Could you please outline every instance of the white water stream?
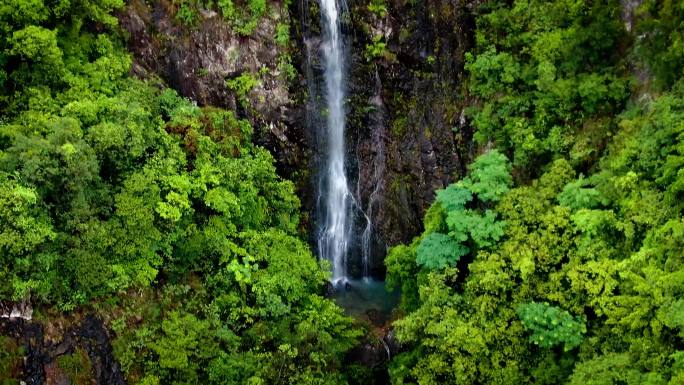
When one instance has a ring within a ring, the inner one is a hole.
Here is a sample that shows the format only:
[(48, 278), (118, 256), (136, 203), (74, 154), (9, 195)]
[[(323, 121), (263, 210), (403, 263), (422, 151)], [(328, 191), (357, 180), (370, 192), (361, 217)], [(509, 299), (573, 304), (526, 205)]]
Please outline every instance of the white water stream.
[(318, 240), (318, 244), (321, 257), (332, 263), (333, 284), (346, 281), (347, 269), (347, 254), (349, 247), (351, 227), (351, 207), (353, 199), (348, 186), (345, 165), (345, 114), (344, 103), (345, 93), (343, 81), (344, 77), (344, 50), (340, 24), (340, 9), (336, 0), (320, 0), (323, 28), (323, 58), (325, 69), (326, 99), (327, 105), (326, 138), (327, 148), (325, 152), (325, 183), (321, 184), (319, 194), (324, 204), (321, 229)]

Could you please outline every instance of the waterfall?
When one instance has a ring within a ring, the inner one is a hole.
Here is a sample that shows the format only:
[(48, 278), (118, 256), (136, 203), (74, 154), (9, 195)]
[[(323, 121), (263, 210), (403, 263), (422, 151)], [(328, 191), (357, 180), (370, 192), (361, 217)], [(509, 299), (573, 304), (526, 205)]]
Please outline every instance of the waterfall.
[(345, 281), (347, 273), (346, 263), (352, 225), (351, 216), (351, 205), (354, 199), (350, 193), (346, 174), (345, 157), (346, 150), (345, 141), (344, 78), (344, 50), (339, 18), (340, 10), (336, 0), (320, 0), (324, 34), (322, 43), (327, 108), (326, 131), (326, 144), (324, 164), (325, 169), (319, 188), (319, 203), (325, 206), (318, 209), (322, 214), (318, 244), (321, 257), (331, 262), (333, 283)]

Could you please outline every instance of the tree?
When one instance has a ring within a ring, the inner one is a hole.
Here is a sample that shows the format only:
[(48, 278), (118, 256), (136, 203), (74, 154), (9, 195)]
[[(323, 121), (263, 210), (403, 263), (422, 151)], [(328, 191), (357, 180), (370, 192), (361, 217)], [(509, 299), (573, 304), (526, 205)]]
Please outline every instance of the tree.
[(549, 348), (556, 346), (563, 345), (565, 351), (572, 349), (579, 345), (586, 330), (584, 323), (571, 316), (568, 312), (557, 308), (546, 303), (540, 303), (532, 302), (519, 305), (517, 309), (518, 315), (526, 329), (531, 332), (530, 337), (531, 342), (542, 347)]
[(479, 7), (477, 19), (477, 37), (474, 49), (466, 55), (466, 69), (469, 75), (468, 88), (471, 95), (479, 98), (480, 102), (468, 110), (476, 130), (474, 136), (479, 145), (488, 145), (492, 142), (507, 154), (511, 154), (513, 163), (533, 177), (538, 176), (544, 164), (559, 156), (567, 156), (575, 165), (592, 161), (609, 124), (604, 124), (605, 116), (620, 112), (628, 95), (626, 79), (620, 76), (620, 56), (606, 53), (623, 39), (623, 26), (616, 15), (619, 10), (619, 2), (592, 3), (561, 0), (552, 2), (539, 1), (489, 2)]
[(455, 266), (458, 261), (461, 257), (469, 252), (468, 248), (447, 235), (439, 233), (430, 233), (422, 239), (417, 248), (416, 263), (428, 269), (438, 270), (448, 266)]
[(470, 166), (470, 173), (462, 182), (463, 186), (475, 194), (483, 202), (496, 202), (511, 188), (513, 181), (511, 174), (511, 165), (507, 157), (496, 150), (491, 150), (477, 158)]
[(0, 256), (0, 276), (6, 284), (0, 291), (0, 295), (16, 299), (24, 299), (34, 291), (41, 296), (45, 296), (51, 283), (53, 263), (55, 257), (45, 248), (57, 237), (45, 212), (42, 208), (34, 189), (23, 186), (17, 183), (16, 176), (0, 173)]

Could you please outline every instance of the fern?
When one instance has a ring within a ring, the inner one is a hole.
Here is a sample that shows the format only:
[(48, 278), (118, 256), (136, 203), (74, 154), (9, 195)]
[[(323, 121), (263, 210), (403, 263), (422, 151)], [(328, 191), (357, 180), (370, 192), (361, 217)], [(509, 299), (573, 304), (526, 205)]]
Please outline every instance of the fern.
[(513, 183), (510, 163), (506, 156), (495, 150), (489, 152), (478, 157), (472, 164), (469, 176), (464, 179), (462, 183), (464, 187), (477, 194), (478, 199), (484, 202), (496, 202), (509, 190)]
[[(428, 235), (424, 237), (417, 249), (416, 264), (429, 269), (441, 269), (447, 266), (452, 266), (471, 251), (467, 244), (477, 249), (491, 247), (504, 236), (505, 222), (497, 219), (496, 211), (489, 210), (484, 211), (465, 208), (474, 198), (472, 193), (476, 193), (480, 202), (496, 201), (509, 189), (512, 182), (509, 163), (506, 157), (496, 151), (492, 151), (476, 159), (471, 168), (470, 175), (460, 182), (454, 183), (436, 192), (436, 204), (432, 206), (425, 228)], [(444, 213), (448, 235), (442, 233)]]
[(565, 351), (569, 351), (581, 343), (583, 335), (586, 331), (586, 327), (582, 321), (573, 317), (570, 313), (545, 303), (539, 303), (534, 302), (518, 305), (517, 312), (525, 328), (531, 332), (530, 341), (542, 347), (547, 348), (563, 345)]
[(453, 266), (459, 261), (461, 257), (465, 255), (469, 252), (468, 248), (447, 235), (439, 233), (432, 233), (423, 238), (417, 249), (417, 255), (416, 260), (417, 264), (429, 269), (436, 270), (444, 268), (448, 266)]
[(437, 200), (447, 212), (460, 210), (464, 210), (466, 204), (472, 200), (472, 194), (469, 190), (465, 188), (459, 183), (455, 183), (448, 186), (447, 188), (439, 190), (436, 193)]
[(454, 211), (449, 213), (446, 220), (450, 235), (460, 242), (464, 242), (470, 237), (475, 243), (478, 248), (484, 248), (492, 246), (504, 236), (505, 222), (497, 220), (495, 212), (488, 210), (482, 215), (472, 210), (465, 210), (463, 211)]

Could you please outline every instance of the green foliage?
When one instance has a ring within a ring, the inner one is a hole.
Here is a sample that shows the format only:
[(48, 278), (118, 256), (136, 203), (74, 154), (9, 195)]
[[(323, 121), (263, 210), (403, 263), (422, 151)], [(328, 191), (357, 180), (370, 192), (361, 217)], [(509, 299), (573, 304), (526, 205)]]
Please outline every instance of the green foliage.
[[(466, 69), (469, 73), (468, 87), (472, 95), (480, 98), (481, 103), (469, 111), (476, 129), (475, 138), (482, 145), (493, 141), (499, 148), (512, 155), (514, 165), (536, 170), (550, 159), (559, 155), (568, 156), (577, 163), (589, 161), (610, 127), (603, 117), (620, 111), (627, 96), (625, 79), (620, 77), (620, 59), (613, 49), (623, 37), (623, 26), (619, 19), (619, 1), (596, 3), (568, 0), (550, 1), (489, 2), (480, 7), (477, 18), (476, 48), (466, 55)], [(584, 129), (594, 118), (604, 120), (590, 130)]]
[[(489, 209), (485, 211), (466, 209), (466, 205), (472, 202), (474, 192), (482, 203), (498, 200), (500, 196), (508, 190), (512, 181), (510, 173), (510, 166), (505, 157), (494, 151), (481, 156), (472, 164), (469, 175), (461, 181), (436, 192), (437, 203), (431, 208), (426, 218), (426, 231), (416, 250), (417, 254), (417, 264), (431, 270), (441, 269), (447, 266), (455, 266), (459, 260), (470, 252), (471, 248), (478, 249), (490, 247), (504, 235), (505, 222), (497, 220), (497, 214)], [(438, 232), (444, 229), (448, 231), (448, 235)]]
[[(477, 250), (490, 247), (504, 235), (505, 222), (497, 220), (497, 213), (491, 210), (480, 210), (466, 209), (466, 205), (473, 201), (473, 192), (477, 197), (480, 203), (485, 203), (498, 201), (502, 195), (508, 191), (512, 183), (511, 168), (505, 156), (494, 150), (479, 157), (470, 166), (470, 173), (461, 181), (451, 185), (445, 189), (437, 191), (436, 195), (437, 201), (445, 210), (444, 222), (453, 243), (448, 244), (451, 254), (443, 252), (439, 253), (440, 257), (434, 256), (438, 260), (448, 260), (449, 262), (435, 263), (428, 264), (434, 268), (444, 267), (447, 263), (453, 265), (456, 261), (469, 252), (470, 248), (465, 245), (470, 242)], [(441, 248), (447, 247), (446, 239), (442, 239), (438, 242), (431, 238), (423, 249), (424, 253), (434, 253)], [(426, 254), (421, 258), (421, 247), (418, 248), (420, 264), (428, 266), (426, 262), (429, 259)]]
[(17, 299), (26, 297), (30, 290), (36, 290), (38, 294), (42, 296), (47, 294), (52, 276), (51, 270), (55, 257), (45, 249), (56, 236), (44, 209), (38, 206), (38, 196), (35, 190), (18, 184), (16, 178), (0, 173), (0, 248), (2, 268), (0, 275), (6, 283), (0, 291), (0, 295), (7, 296)]
[(460, 242), (465, 242), (470, 238), (479, 249), (490, 247), (504, 236), (505, 222), (497, 220), (497, 214), (490, 210), (486, 210), (483, 215), (473, 210), (466, 210), (462, 211), (449, 211), (446, 221), (449, 231), (449, 235)]
[(637, 47), (636, 51), (641, 59), (646, 63), (655, 78), (655, 85), (663, 89), (668, 89), (679, 80), (684, 73), (684, 34), (681, 27), (684, 20), (684, 8), (678, 1), (668, 1), (648, 0), (643, 2), (638, 10), (636, 32), (640, 37), (637, 41)]
[(17, 343), (14, 339), (8, 337), (0, 336), (0, 384), (5, 385), (20, 385), (20, 372), (24, 353), (23, 348), (19, 347)]
[(513, 183), (511, 172), (511, 166), (506, 156), (495, 150), (492, 150), (478, 157), (471, 165), (471, 169), (468, 177), (463, 180), (463, 186), (472, 192), (483, 202), (496, 202), (509, 190)]
[(375, 35), (370, 43), (366, 45), (364, 55), (367, 61), (371, 61), (378, 58), (384, 58), (389, 60), (392, 56), (391, 52), (387, 48), (386, 42), (383, 41), (384, 37), (381, 35)]
[(573, 210), (584, 209), (591, 209), (600, 207), (609, 203), (605, 198), (602, 198), (601, 192), (591, 186), (590, 181), (589, 181), (581, 177), (577, 180), (567, 184), (557, 198), (560, 205), (568, 207)]
[(418, 285), (416, 279), (418, 272), (418, 267), (416, 261), (416, 240), (412, 245), (408, 246), (404, 245), (398, 245), (390, 249), (388, 254), (385, 259), (385, 264), (387, 268), (387, 286), (390, 291), (400, 287), (402, 293), (401, 300), (401, 307), (406, 310), (410, 310), (415, 309), (418, 305)]
[(628, 354), (608, 353), (578, 365), (570, 378), (569, 385), (576, 385), (584, 384), (591, 385), (601, 385), (624, 384), (630, 385), (645, 384), (651, 385), (666, 384), (663, 378), (656, 373), (648, 374), (642, 373), (637, 369), (633, 367)]
[(282, 47), (286, 47), (288, 45), (289, 41), (290, 34), (289, 25), (280, 23), (276, 26), (275, 36), (275, 40), (278, 45)]
[[(390, 368), (393, 383), (590, 384), (677, 384), (683, 378), (681, 345), (684, 312), (681, 250), (684, 244), (680, 182), (683, 98), (677, 85), (670, 92), (631, 107), (618, 118), (620, 129), (588, 178), (577, 174), (567, 159), (558, 159), (547, 165), (541, 177), (521, 186), (505, 190), (495, 200), (496, 206), (482, 200), (483, 191), (471, 191), (484, 178), (474, 179), (475, 166), (464, 180), (438, 193), (435, 208), (426, 215), (426, 230), (445, 234), (477, 251), (468, 256), (467, 270), (446, 268), (428, 272), (414, 268), (406, 261), (412, 250), (403, 245), (394, 248), (402, 258), (388, 259), (388, 275), (399, 274), (402, 284), (421, 295), (405, 317), (395, 322), (398, 338), (408, 349), (392, 362)], [(502, 233), (491, 233), (503, 222)]]
[(161, 330), (161, 337), (149, 345), (152, 351), (158, 355), (160, 368), (182, 371), (197, 371), (202, 358), (216, 354), (217, 342), (210, 338), (208, 322), (199, 320), (192, 314), (181, 314), (177, 312), (172, 312), (162, 321)]
[[(471, 259), (480, 251), (492, 247), (504, 236), (506, 225), (505, 221), (501, 221), (495, 211), (475, 207), (497, 200), (511, 187), (510, 166), (505, 157), (497, 152), (483, 154), (470, 167), (470, 173), (464, 179), (436, 192), (436, 201), (427, 211), (424, 222), (425, 232), (409, 246), (399, 245), (391, 249), (385, 261), (387, 268), (387, 281), (390, 287), (400, 286), (402, 290), (402, 309), (407, 310), (415, 310), (419, 308), (424, 299), (422, 293), (419, 300), (420, 277), (432, 272), (442, 272), (446, 274), (455, 274), (457, 264), (465, 257)], [(477, 191), (477, 198), (484, 196), (485, 200), (474, 200), (473, 192), (466, 185)]]
[(586, 332), (586, 328), (583, 322), (574, 318), (567, 312), (545, 303), (537, 303), (533, 302), (519, 305), (517, 311), (519, 317), (524, 326), (530, 333), (530, 341), (537, 345), (545, 348), (549, 348), (562, 345), (565, 351), (571, 350), (580, 344), (584, 333)]
[(468, 203), (473, 199), (471, 191), (466, 188), (465, 189), (462, 184), (455, 183), (448, 186), (447, 188), (436, 191), (436, 199), (447, 212), (458, 211), (464, 210), (467, 203)]
[(223, 15), (224, 19), (228, 20), (232, 20), (233, 19), (237, 16), (236, 13), (236, 8), (234, 3), (233, 0), (217, 0), (217, 4)]
[(177, 11), (175, 16), (178, 21), (187, 26), (194, 26), (198, 23), (199, 19), (199, 15), (196, 9), (192, 5), (182, 1)]
[[(424, 233), (408, 245), (393, 246), (386, 260), (389, 286), (401, 288), (403, 317), (394, 323), (403, 351), (388, 365), (393, 384), (633, 384), (672, 385), (684, 383), (684, 263), (681, 258), (684, 247), (684, 96), (681, 3), (646, 0), (637, 13), (633, 43), (623, 29), (619, 2), (514, 0), (485, 2), (472, 11), (477, 25), (474, 50), (466, 55), (465, 95), (477, 145), (493, 149), (474, 160), (463, 180), (438, 191), (424, 219)], [(65, 312), (99, 311), (112, 330), (114, 352), (130, 384), (339, 384), (367, 380), (366, 373), (344, 374), (345, 358), (363, 334), (339, 308), (320, 295), (327, 277), (300, 236), (299, 205), (293, 184), (277, 176), (272, 155), (251, 143), (254, 127), (231, 111), (197, 106), (168, 89), (127, 77), (132, 59), (124, 50), (113, 11), (124, 5), (122, 0), (79, 1), (7, 0), (0, 4), (0, 277), (0, 301), (30, 299), (35, 307)], [(216, 5), (236, 33), (251, 36), (270, 11), (266, 0), (219, 0)], [(0, 337), (0, 383), (17, 385), (24, 353), (13, 338)], [(85, 350), (60, 355), (56, 362), (73, 383), (89, 383), (92, 367)], [(631, 61), (643, 61), (662, 93), (629, 97)], [(287, 24), (277, 24), (274, 39), (279, 47), (278, 70), (283, 76), (294, 77)], [(184, 0), (174, 3), (177, 20), (187, 27), (199, 23), (199, 1)], [(259, 83), (257, 75), (245, 73), (227, 82), (242, 103)], [(382, 36), (376, 35), (365, 48), (366, 59), (395, 60)], [(386, 2), (372, 0), (367, 8), (374, 19), (387, 17)], [(406, 121), (394, 119), (394, 135), (406, 135)]]
[(462, 256), (469, 252), (468, 248), (455, 240), (450, 236), (438, 233), (431, 233), (424, 237), (417, 248), (416, 263), (428, 269), (438, 270), (448, 266), (454, 266)]
[(371, 0), (367, 7), (368, 10), (372, 13), (378, 17), (383, 18), (388, 14), (387, 6), (384, 0)]
[(57, 357), (57, 364), (67, 375), (72, 384), (77, 385), (84, 385), (92, 383), (93, 379), (92, 366), (90, 360), (86, 351), (79, 348), (75, 352)]
[(290, 39), (290, 25), (288, 24), (279, 23), (276, 25), (275, 38), (276, 44), (281, 48), (277, 60), (277, 70), (282, 79), (289, 81), (294, 80), (297, 76), (297, 71), (292, 63), (292, 56), (289, 51)]
[(57, 31), (44, 28), (37, 26), (30, 25), (23, 29), (13, 32), (11, 38), (8, 42), (10, 46), (8, 54), (12, 56), (17, 56), (24, 60), (33, 62), (40, 66), (45, 70), (51, 69), (61, 69), (64, 65), (62, 61), (62, 52), (57, 44)]
[(253, 89), (259, 85), (259, 81), (253, 74), (249, 73), (242, 73), (242, 74), (234, 78), (227, 81), (227, 85), (229, 89), (233, 90), (242, 104), (245, 105), (248, 103), (247, 98), (248, 93)]
[(297, 78), (298, 73), (296, 69), (292, 63), (292, 59), (291, 55), (287, 54), (281, 54), (278, 59), (277, 69), (283, 78), (291, 81)]
[[(13, 0), (0, 6), (0, 81), (5, 82), (0, 95), (0, 263), (0, 301), (29, 299), (36, 309), (77, 314), (96, 311), (111, 325), (114, 352), (130, 384), (206, 384), (345, 383), (342, 361), (362, 333), (338, 306), (319, 296), (328, 277), (300, 237), (299, 204), (293, 184), (277, 176), (272, 155), (252, 142), (253, 126), (233, 112), (211, 107), (200, 107), (171, 90), (128, 77), (131, 60), (124, 48), (111, 10), (123, 4), (119, 1), (43, 2), (39, 0)], [(91, 383), (91, 365), (86, 352), (79, 350), (59, 356), (57, 363), (73, 384)], [(0, 381), (11, 385), (21, 362), (16, 346), (0, 339)], [(244, 74), (229, 83), (241, 100), (259, 83), (254, 75)], [(194, 24), (198, 3), (179, 2), (176, 17)], [(265, 0), (246, 3), (253, 26), (268, 11)], [(279, 28), (280, 37), (287, 36), (287, 29)]]
[(237, 33), (243, 36), (249, 36), (253, 34), (261, 20), (266, 14), (268, 6), (266, 0), (248, 0), (245, 5), (236, 5), (233, 0), (217, 0), (217, 4), (225, 20), (229, 22)]

